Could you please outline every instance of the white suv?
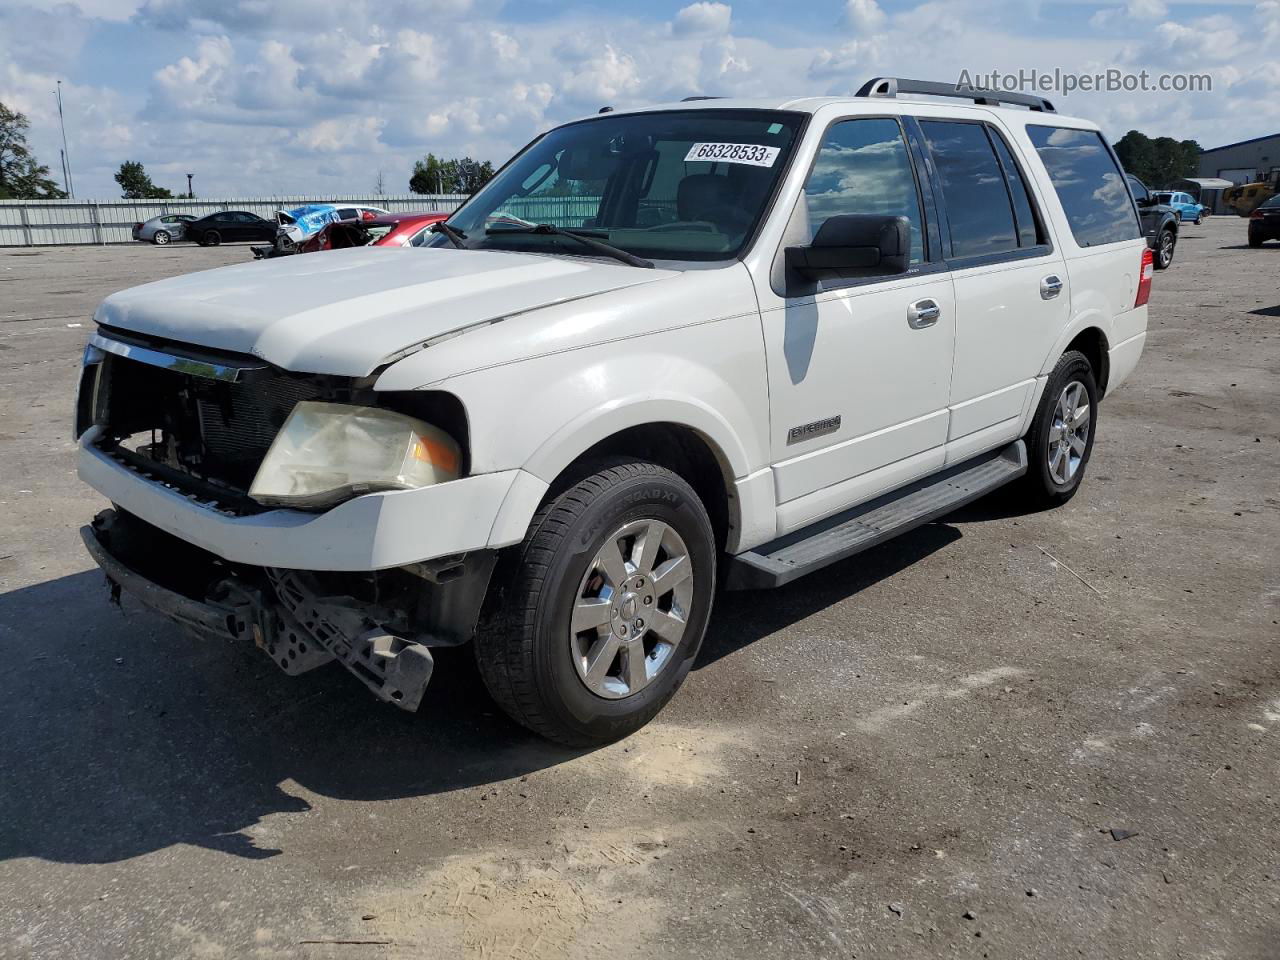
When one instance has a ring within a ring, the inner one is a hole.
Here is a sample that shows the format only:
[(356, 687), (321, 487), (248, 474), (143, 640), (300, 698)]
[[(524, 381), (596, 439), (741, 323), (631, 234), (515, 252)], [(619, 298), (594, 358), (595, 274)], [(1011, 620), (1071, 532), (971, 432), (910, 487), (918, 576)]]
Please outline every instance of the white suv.
[(86, 545), (118, 589), (204, 634), (251, 639), (291, 674), (337, 659), (384, 701), (415, 709), (432, 673), (431, 647), (471, 642), (491, 694), (512, 717), (541, 734), (574, 745), (616, 739), (649, 721), (681, 685), (699, 650), (718, 589), (775, 587), (933, 519), (1011, 480), (1038, 501), (1065, 502), (1080, 485), (1096, 434), (1098, 401), (1132, 372), (1144, 345), (1152, 261), (1122, 171), (1096, 125), (1057, 115), (1046, 101), (911, 81), (878, 79), (853, 98), (691, 102), (603, 114), (555, 128), (528, 145), (418, 249), (357, 249), (233, 266), (145, 285), (110, 296), (97, 310), (77, 403), (80, 476), (115, 505), (84, 529)]

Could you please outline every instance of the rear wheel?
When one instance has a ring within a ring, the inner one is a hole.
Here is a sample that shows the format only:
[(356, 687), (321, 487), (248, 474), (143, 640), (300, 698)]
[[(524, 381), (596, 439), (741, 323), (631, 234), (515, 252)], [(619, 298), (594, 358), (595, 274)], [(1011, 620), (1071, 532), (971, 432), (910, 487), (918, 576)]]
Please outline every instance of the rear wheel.
[(1176, 243), (1176, 237), (1173, 230), (1165, 227), (1160, 233), (1157, 242), (1154, 259), (1154, 265), (1156, 269), (1167, 269), (1173, 261)]
[(1260, 234), (1256, 234), (1252, 231), (1249, 231), (1248, 236), (1248, 243), (1250, 247), (1256, 248), (1261, 247), (1264, 241)]
[(204, 233), (201, 239), (201, 245), (208, 246), (216, 246), (220, 244), (222, 240), (220, 233), (215, 230), (209, 230)]
[(499, 575), (492, 612), (474, 643), (480, 672), (494, 700), (516, 721), (551, 740), (577, 746), (610, 742), (636, 731), (656, 715), (683, 682), (702, 643), (714, 596), (716, 541), (707, 511), (691, 487), (674, 472), (653, 463), (614, 459), (587, 466), (581, 479), (545, 503), (535, 516), (524, 543), (505, 559), (506, 572)]
[(1091, 365), (1083, 353), (1072, 350), (1062, 356), (1050, 376), (1026, 439), (1029, 461), (1028, 471), (1023, 481), (1023, 490), (1033, 502), (1047, 506), (1063, 504), (1074, 495), (1082, 480), (1092, 452), (1097, 418), (1097, 386)]
[(171, 237), (167, 231), (163, 230), (157, 230), (153, 237), (153, 243), (156, 245), (166, 245), (170, 243)]

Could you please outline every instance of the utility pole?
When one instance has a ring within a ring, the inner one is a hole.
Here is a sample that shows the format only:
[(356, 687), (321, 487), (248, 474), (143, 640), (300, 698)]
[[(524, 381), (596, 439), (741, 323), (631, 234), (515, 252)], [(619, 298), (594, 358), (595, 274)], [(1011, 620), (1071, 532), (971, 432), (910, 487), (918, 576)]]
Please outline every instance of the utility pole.
[(60, 149), (61, 166), (63, 183), (63, 192), (70, 195), (68, 180), (68, 175), (65, 151)]
[(188, 180), (188, 199), (193, 199), (192, 181), (193, 177), (193, 173), (187, 173), (186, 176)]
[(66, 191), (70, 197), (74, 199), (74, 184), (71, 174), (71, 167), (67, 142), (61, 90), (62, 80), (57, 80), (56, 96), (63, 143), (63, 159), (65, 174), (65, 183)]

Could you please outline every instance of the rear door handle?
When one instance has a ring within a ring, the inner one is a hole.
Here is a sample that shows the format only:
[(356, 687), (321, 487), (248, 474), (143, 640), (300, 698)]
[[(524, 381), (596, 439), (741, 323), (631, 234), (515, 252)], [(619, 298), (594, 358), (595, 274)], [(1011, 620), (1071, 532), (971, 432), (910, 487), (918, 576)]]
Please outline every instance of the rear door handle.
[(911, 329), (923, 329), (934, 325), (939, 319), (941, 312), (940, 308), (935, 300), (927, 298), (912, 303), (907, 309), (907, 316), (908, 324)]
[(1040, 286), (1040, 294), (1042, 299), (1047, 300), (1053, 299), (1059, 295), (1063, 288), (1063, 282), (1057, 275), (1049, 275), (1042, 279)]

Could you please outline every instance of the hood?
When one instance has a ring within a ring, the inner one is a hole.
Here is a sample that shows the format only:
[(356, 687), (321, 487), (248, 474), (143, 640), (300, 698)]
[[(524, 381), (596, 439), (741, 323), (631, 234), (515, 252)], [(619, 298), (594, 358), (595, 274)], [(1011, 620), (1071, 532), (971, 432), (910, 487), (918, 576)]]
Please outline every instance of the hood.
[(257, 261), (167, 279), (117, 292), (102, 302), (93, 318), (98, 323), (141, 334), (223, 351), (256, 356), (273, 365), (292, 371), (358, 377), (370, 374), (390, 358), (434, 338), (485, 321), (673, 276), (673, 272), (533, 254), (429, 248), (368, 247)]

